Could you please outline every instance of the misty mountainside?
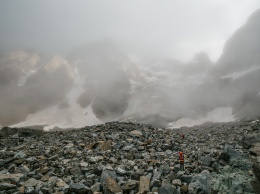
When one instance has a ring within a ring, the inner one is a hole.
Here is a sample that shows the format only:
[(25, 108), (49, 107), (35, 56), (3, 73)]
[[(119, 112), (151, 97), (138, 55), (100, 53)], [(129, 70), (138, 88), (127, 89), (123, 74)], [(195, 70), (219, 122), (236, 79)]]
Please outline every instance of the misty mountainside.
[(186, 63), (172, 59), (156, 61), (152, 64), (138, 64), (134, 62), (125, 54), (116, 49), (112, 43), (103, 41), (83, 45), (73, 50), (66, 56), (57, 55), (47, 56), (40, 54), (35, 51), (19, 50), (8, 53), (1, 52), (0, 57), (0, 125), (5, 126), (12, 126), (19, 127), (23, 126), (42, 125), (58, 126), (64, 128), (98, 124), (113, 120), (138, 122), (173, 127), (180, 124), (187, 125), (193, 123), (197, 120), (201, 122), (214, 121), (229, 121), (235, 119), (259, 118), (260, 93), (260, 47), (259, 43), (260, 25), (260, 12), (258, 10), (248, 19), (247, 23), (235, 32), (231, 38), (227, 41), (222, 55), (215, 65), (204, 52), (197, 53), (191, 61)]
[[(245, 25), (238, 29), (226, 43), (224, 48), (223, 53), (217, 63), (210, 69), (208, 77), (204, 84), (202, 84), (196, 92), (198, 94), (204, 91), (207, 91), (207, 95), (205, 95), (204, 107), (203, 111), (207, 112), (208, 110), (212, 109), (215, 104), (219, 106), (231, 106), (233, 111), (237, 118), (255, 118), (259, 117), (260, 113), (259, 109), (260, 105), (260, 81), (260, 39), (260, 9), (250, 16)], [(194, 104), (196, 104), (198, 109), (202, 106), (200, 96)]]

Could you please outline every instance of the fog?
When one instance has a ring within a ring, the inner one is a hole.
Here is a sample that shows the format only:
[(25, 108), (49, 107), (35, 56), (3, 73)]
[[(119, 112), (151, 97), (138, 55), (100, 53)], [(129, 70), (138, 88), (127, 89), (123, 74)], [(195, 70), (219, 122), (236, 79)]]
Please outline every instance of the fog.
[(151, 0), (145, 0), (141, 1), (137, 0), (125, 1), (118, 0), (108, 1), (98, 1), (94, 0), (80, 1), (59, 0), (55, 1), (48, 0), (44, 1), (35, 0), (17, 1), (11, 1), (5, 0), (0, 2), (0, 21), (1, 29), (0, 44), (3, 50), (7, 48), (13, 50), (19, 48), (26, 48), (35, 49), (42, 52), (55, 54), (59, 53), (63, 54), (69, 52), (82, 44), (94, 41), (106, 40), (110, 40), (117, 44), (123, 52), (139, 60), (154, 60), (154, 58), (174, 58), (182, 60), (189, 60), (193, 57), (194, 53), (201, 52), (207, 52), (212, 60), (216, 61), (222, 52), (223, 47), (225, 42), (237, 28), (244, 24), (249, 15), (259, 8), (260, 4), (258, 0), (229, 0), (228, 2), (223, 0), (216, 0), (210, 1), (204, 0), (186, 1), (168, 0), (163, 1)]
[(260, 104), (259, 85), (260, 43), (260, 2), (256, 0), (245, 1), (241, 0), (214, 0), (178, 1), (168, 0), (161, 2), (153, 0), (139, 1), (135, 0), (127, 1), (115, 0), (110, 2), (104, 1), (44, 1), (29, 0), (25, 1), (0, 1), (0, 23), (1, 27), (0, 46), (0, 126), (53, 125), (64, 127), (80, 127), (114, 120), (142, 122), (163, 126), (189, 125), (189, 119), (196, 121), (225, 121), (237, 119), (259, 118), (260, 114), (258, 108)]

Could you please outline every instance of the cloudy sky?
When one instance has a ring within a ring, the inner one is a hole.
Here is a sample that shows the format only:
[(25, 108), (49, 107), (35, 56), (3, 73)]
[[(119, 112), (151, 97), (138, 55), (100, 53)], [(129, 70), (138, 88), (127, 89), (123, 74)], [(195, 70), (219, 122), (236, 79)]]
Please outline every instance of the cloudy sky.
[(0, 0), (0, 24), (1, 28), (0, 37), (0, 50), (10, 49), (30, 48), (49, 53), (60, 53), (64, 54), (68, 52), (72, 49), (82, 44), (93, 41), (108, 40), (112, 41), (121, 49), (132, 57), (144, 59), (153, 58), (174, 58), (186, 61), (192, 58), (193, 54), (197, 52), (203, 51), (207, 52), (212, 60), (216, 61), (221, 53), (225, 42), (234, 32), (238, 28), (245, 23), (248, 17), (256, 10), (260, 8), (260, 0), (110, 0), (42, 0), (26, 0), (22, 1), (16, 0)]

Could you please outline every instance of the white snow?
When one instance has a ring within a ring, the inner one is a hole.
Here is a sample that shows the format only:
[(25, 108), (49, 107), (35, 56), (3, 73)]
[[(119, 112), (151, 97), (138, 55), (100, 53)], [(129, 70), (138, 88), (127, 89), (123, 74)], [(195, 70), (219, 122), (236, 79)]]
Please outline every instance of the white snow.
[(247, 74), (259, 69), (260, 67), (260, 66), (252, 66), (252, 67), (246, 70), (241, 71), (237, 72), (235, 72), (231, 74), (224, 76), (220, 77), (223, 78), (228, 78), (230, 77), (234, 79), (232, 80), (235, 80)]
[(186, 118), (182, 118), (175, 122), (169, 123), (168, 128), (178, 128), (184, 126), (190, 127), (195, 125), (199, 125), (204, 123), (207, 122), (225, 122), (234, 121), (235, 119), (233, 115), (232, 114), (232, 108), (230, 107), (219, 107), (210, 112), (208, 112), (206, 117), (202, 117), (198, 119)]
[(94, 125), (104, 123), (98, 119), (94, 114), (90, 105), (86, 108), (82, 108), (76, 102), (78, 97), (83, 91), (82, 85), (83, 81), (79, 76), (75, 76), (75, 84), (67, 96), (68, 100), (69, 108), (60, 108), (57, 106), (50, 107), (36, 113), (28, 116), (25, 121), (15, 124), (10, 127), (21, 127), (39, 125), (45, 125), (44, 130), (48, 131), (56, 126), (62, 128), (78, 128), (86, 126)]

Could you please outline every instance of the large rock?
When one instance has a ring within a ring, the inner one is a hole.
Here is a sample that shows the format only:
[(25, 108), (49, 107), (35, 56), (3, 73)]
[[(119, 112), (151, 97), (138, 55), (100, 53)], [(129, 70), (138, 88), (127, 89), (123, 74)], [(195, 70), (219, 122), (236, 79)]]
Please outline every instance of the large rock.
[(23, 180), (23, 178), (26, 176), (23, 174), (0, 174), (0, 182), (13, 182), (18, 183)]
[(255, 175), (255, 176), (258, 180), (259, 182), (260, 180), (260, 163), (259, 163), (255, 160), (253, 160), (253, 171)]
[(82, 183), (74, 183), (70, 185), (70, 191), (73, 192), (74, 192), (78, 194), (86, 194), (88, 193), (90, 189)]
[(253, 146), (252, 145), (256, 143), (260, 143), (260, 137), (255, 135), (246, 135), (244, 136), (243, 137), (243, 145), (245, 148), (249, 148)]
[(4, 190), (8, 190), (11, 189), (16, 188), (16, 185), (8, 183), (3, 183), (5, 182), (1, 183), (0, 184), (0, 191)]
[(203, 171), (199, 174), (193, 177), (191, 183), (189, 185), (188, 189), (190, 194), (200, 193), (209, 194), (210, 192), (210, 187), (212, 179), (211, 175), (208, 170), (207, 172), (206, 170), (204, 171)]
[(218, 159), (220, 160), (224, 160), (225, 162), (229, 162), (231, 160), (240, 156), (240, 153), (239, 153), (231, 148), (230, 147), (226, 147), (222, 153), (220, 155)]
[(105, 181), (104, 186), (103, 184), (103, 188), (104, 194), (111, 194), (120, 193), (120, 192), (122, 193), (123, 191), (119, 185), (117, 184), (116, 180), (110, 177), (108, 177)]
[(250, 185), (251, 178), (242, 173), (232, 173), (224, 172), (226, 173), (215, 175), (214, 174), (212, 181), (211, 190), (213, 194), (218, 193), (235, 193), (239, 194), (248, 193), (254, 193), (253, 189), (251, 183)]
[(117, 175), (116, 177), (116, 172), (112, 170), (104, 169), (101, 174), (100, 182), (102, 187), (104, 185), (107, 178), (110, 177), (114, 179), (116, 179)]
[(144, 193), (149, 192), (150, 188), (150, 179), (149, 178), (145, 176), (141, 176), (140, 178), (139, 189), (139, 193)]
[(167, 185), (160, 187), (158, 191), (159, 194), (179, 194), (178, 190), (172, 186), (170, 185)]

